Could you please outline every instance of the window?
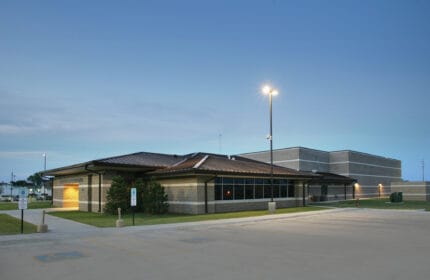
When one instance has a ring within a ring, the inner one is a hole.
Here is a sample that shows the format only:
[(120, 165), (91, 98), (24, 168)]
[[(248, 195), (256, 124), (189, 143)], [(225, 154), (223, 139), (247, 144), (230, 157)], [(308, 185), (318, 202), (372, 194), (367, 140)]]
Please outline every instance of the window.
[[(271, 179), (264, 178), (245, 178), (223, 177), (217, 177), (215, 180), (215, 186), (214, 190), (215, 200), (234, 200), (272, 198)], [(290, 181), (286, 179), (273, 179), (273, 197), (276, 198), (295, 197), (295, 192), (294, 181)]]
[(264, 188), (264, 198), (271, 198), (271, 187), (270, 185), (266, 185), (265, 183)]
[(245, 199), (254, 199), (254, 185), (245, 185)]
[(279, 185), (274, 185), (273, 188), (273, 197), (275, 198), (279, 198), (279, 187), (280, 189)]
[(280, 197), (287, 197), (287, 193), (288, 187), (287, 185), (281, 185), (280, 188)]
[(224, 185), (223, 188), (223, 199), (226, 200), (233, 200), (234, 195), (233, 190), (233, 185)]
[(255, 199), (259, 199), (263, 198), (263, 185), (255, 185)]
[(234, 199), (244, 199), (244, 186), (242, 185), (234, 185)]
[(217, 184), (216, 182), (215, 187), (215, 200), (222, 200), (222, 184)]
[(288, 197), (295, 197), (295, 189), (294, 182), (289, 182), (288, 187)]

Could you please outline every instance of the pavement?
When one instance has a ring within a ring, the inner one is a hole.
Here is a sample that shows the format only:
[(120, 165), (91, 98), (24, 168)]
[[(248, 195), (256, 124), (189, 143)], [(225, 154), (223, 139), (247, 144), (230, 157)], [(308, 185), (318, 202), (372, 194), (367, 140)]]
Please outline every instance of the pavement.
[[(430, 213), (422, 211), (361, 209), (346, 208), (315, 212), (190, 223), (101, 229), (48, 216), (46, 222), (51, 230), (45, 234), (0, 236), (0, 279), (16, 279), (97, 279), (242, 279), (334, 279), (426, 279), (430, 273), (430, 243), (428, 237), (430, 226)], [(42, 210), (28, 210), (27, 221), (37, 220)]]

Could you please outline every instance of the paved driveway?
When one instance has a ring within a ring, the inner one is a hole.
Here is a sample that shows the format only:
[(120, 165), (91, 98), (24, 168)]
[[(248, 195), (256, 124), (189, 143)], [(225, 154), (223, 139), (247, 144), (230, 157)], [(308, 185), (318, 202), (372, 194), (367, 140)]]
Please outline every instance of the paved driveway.
[(417, 211), (398, 211), (355, 209), (344, 209), (334, 211), (312, 213), (268, 220), (242, 220), (235, 222), (198, 223), (187, 225), (140, 227), (119, 229), (91, 230), (69, 235), (26, 235), (30, 237), (0, 238), (0, 279), (87, 279), (219, 279), (333, 279), (427, 279), (430, 274), (430, 213)]

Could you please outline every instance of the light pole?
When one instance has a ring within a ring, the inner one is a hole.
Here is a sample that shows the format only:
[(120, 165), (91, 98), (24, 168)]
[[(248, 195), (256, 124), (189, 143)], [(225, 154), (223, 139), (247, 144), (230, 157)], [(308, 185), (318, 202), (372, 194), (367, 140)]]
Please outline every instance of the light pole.
[(10, 190), (10, 197), (12, 201), (13, 199), (13, 183), (16, 177), (14, 173), (13, 174), (13, 170), (11, 173), (11, 177)]
[(263, 86), (262, 91), (264, 95), (269, 95), (270, 116), (270, 133), (268, 137), (270, 144), (270, 151), (271, 177), (271, 198), (269, 206), (269, 212), (274, 212), (276, 208), (276, 205), (273, 200), (273, 145), (272, 116), (272, 97), (278, 95), (278, 91), (274, 88), (268, 85), (264, 85), (266, 86)]

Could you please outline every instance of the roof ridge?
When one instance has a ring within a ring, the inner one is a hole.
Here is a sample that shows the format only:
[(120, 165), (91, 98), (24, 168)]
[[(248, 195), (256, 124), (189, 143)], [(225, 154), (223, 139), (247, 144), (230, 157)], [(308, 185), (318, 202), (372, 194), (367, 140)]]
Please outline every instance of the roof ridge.
[(198, 168), (206, 161), (209, 156), (210, 155), (205, 155), (201, 160), (192, 167), (193, 169), (197, 169)]

